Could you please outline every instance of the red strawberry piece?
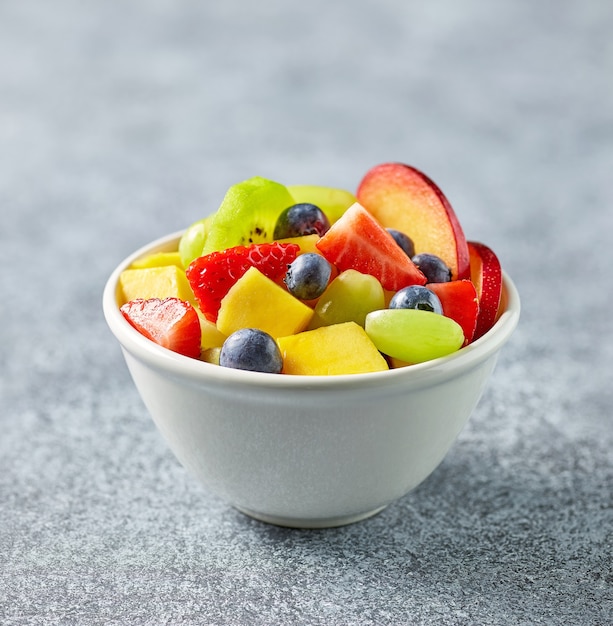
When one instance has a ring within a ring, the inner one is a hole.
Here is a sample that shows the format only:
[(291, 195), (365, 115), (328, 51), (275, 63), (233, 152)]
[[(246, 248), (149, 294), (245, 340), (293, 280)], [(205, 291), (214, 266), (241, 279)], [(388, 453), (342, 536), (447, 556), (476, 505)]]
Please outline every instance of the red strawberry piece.
[(479, 310), (478, 297), (476, 289), (472, 281), (465, 279), (441, 283), (430, 283), (425, 286), (438, 296), (441, 302), (443, 310), (443, 314), (457, 322), (463, 328), (465, 339), (464, 345), (468, 344), (472, 341), (477, 325)]
[(216, 322), (221, 301), (229, 290), (250, 267), (255, 267), (272, 280), (279, 283), (286, 274), (288, 265), (295, 259), (300, 248), (297, 244), (273, 242), (267, 243), (252, 244), (248, 246), (237, 246), (205, 255), (194, 260), (187, 268), (186, 275), (199, 306), (203, 314), (209, 321)]
[(173, 351), (189, 357), (199, 358), (201, 349), (201, 331), (199, 318), (194, 306), (177, 298), (169, 298), (163, 299), (153, 298), (151, 299), (137, 299), (124, 304), (120, 309), (126, 320), (137, 330), (147, 338), (164, 347)]
[(316, 244), (323, 256), (340, 270), (353, 269), (365, 274), (370, 274), (377, 278), (386, 290), (395, 291), (410, 285), (424, 285), (427, 279), (390, 235), (368, 211), (358, 203), (354, 203), (331, 227)]

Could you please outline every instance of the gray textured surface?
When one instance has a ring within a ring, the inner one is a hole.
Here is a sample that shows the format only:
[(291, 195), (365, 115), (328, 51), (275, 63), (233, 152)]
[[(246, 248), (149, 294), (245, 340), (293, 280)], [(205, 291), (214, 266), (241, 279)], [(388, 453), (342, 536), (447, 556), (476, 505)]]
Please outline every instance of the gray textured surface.
[[(336, 3), (141, 0), (130, 2), (25, 1), (0, 3), (0, 287), (1, 291), (0, 538), (0, 624), (613, 624), (613, 447), (611, 234), (613, 230), (613, 5), (608, 0), (480, 3), (385, 0)], [(183, 227), (215, 209), (228, 185), (258, 173), (288, 183), (315, 182), (353, 188), (367, 168), (387, 159), (411, 162), (428, 172), (448, 194), (470, 238), (483, 240), (495, 248), (523, 296), (523, 317), (474, 416), (444, 463), (423, 485), (373, 519), (340, 530), (305, 532), (269, 527), (242, 516), (202, 490), (173, 460), (146, 414), (100, 311), (101, 290), (108, 273), (124, 255), (155, 237)]]

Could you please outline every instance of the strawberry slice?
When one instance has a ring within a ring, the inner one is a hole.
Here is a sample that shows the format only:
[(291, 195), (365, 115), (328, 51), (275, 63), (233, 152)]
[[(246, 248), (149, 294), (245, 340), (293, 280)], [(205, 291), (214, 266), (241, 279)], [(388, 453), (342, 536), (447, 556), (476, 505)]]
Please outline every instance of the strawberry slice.
[(300, 249), (299, 244), (272, 242), (233, 247), (202, 256), (194, 260), (187, 268), (186, 275), (203, 315), (211, 322), (216, 323), (221, 301), (229, 290), (250, 267), (255, 267), (273, 281), (280, 282), (286, 274), (288, 265), (295, 259)]
[(120, 310), (127, 321), (137, 330), (147, 338), (164, 347), (173, 351), (189, 357), (199, 358), (201, 349), (201, 331), (199, 317), (194, 307), (190, 303), (171, 297), (164, 299), (155, 298), (147, 299), (135, 299), (123, 305)]
[(473, 339), (477, 325), (479, 309), (477, 290), (471, 280), (466, 279), (440, 283), (430, 283), (425, 286), (438, 296), (441, 302), (443, 310), (443, 314), (457, 322), (462, 328), (465, 338), (464, 345), (468, 345)]
[(386, 290), (395, 291), (407, 286), (416, 284), (425, 285), (426, 278), (391, 236), (367, 210), (358, 203), (354, 203), (321, 238), (316, 244), (323, 256), (341, 271), (352, 269), (376, 277)]

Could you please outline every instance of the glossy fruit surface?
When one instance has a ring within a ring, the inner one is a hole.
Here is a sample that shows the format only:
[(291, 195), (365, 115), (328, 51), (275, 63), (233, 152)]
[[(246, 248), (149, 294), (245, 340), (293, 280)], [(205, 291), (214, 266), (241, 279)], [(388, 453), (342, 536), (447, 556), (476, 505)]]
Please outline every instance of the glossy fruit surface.
[(449, 282), (452, 278), (452, 274), (451, 270), (440, 257), (429, 253), (420, 253), (412, 257), (412, 259), (415, 264), (426, 277), (428, 283), (438, 283)]
[(295, 244), (299, 246), (298, 254), (303, 254), (308, 252), (319, 253), (315, 243), (319, 240), (319, 235), (315, 234), (311, 235), (306, 235), (302, 236), (285, 238), (277, 240), (277, 243), (290, 243)]
[(389, 305), (389, 309), (417, 309), (442, 314), (443, 310), (440, 300), (436, 294), (425, 286), (414, 285), (399, 290), (391, 299)]
[(129, 268), (123, 271), (120, 277), (120, 285), (124, 302), (137, 299), (144, 299), (157, 298), (162, 299), (173, 297), (190, 302), (194, 300), (194, 295), (183, 270), (175, 265), (167, 265), (158, 267)]
[(375, 345), (382, 353), (409, 363), (419, 363), (451, 354), (459, 349), (463, 345), (464, 335), (460, 326), (453, 320), (447, 317), (430, 312), (416, 309), (386, 309), (372, 312), (366, 316), (365, 330)]
[(502, 271), (500, 261), (491, 248), (479, 242), (470, 241), (468, 245), (470, 256), (470, 263), (471, 279), (476, 288), (479, 301), (479, 311), (474, 339), (479, 338), (489, 330), (495, 323), (501, 299), (502, 289)]
[(140, 259), (135, 260), (130, 266), (131, 269), (145, 269), (155, 267), (178, 266), (181, 270), (183, 267), (179, 253), (180, 252), (162, 252), (148, 255)]
[(200, 360), (214, 365), (219, 365), (219, 358), (221, 350), (221, 346), (208, 348), (203, 350), (201, 354)]
[(208, 216), (190, 225), (184, 232), (179, 241), (178, 251), (181, 261), (182, 267), (187, 268), (192, 261), (203, 254), (204, 247), (213, 216)]
[(337, 375), (384, 371), (389, 369), (386, 361), (379, 352), (362, 327), (352, 322), (348, 322), (324, 327), (277, 339), (283, 357), (284, 365), (283, 372), (287, 374), (312, 375)]
[(298, 203), (287, 208), (278, 216), (273, 235), (274, 240), (315, 234), (322, 236), (330, 227), (330, 223), (324, 212), (316, 205), (309, 203)]
[(331, 224), (338, 220), (347, 209), (354, 204), (357, 200), (356, 196), (351, 192), (344, 189), (325, 186), (311, 185), (287, 185), (287, 188), (295, 203), (302, 203), (306, 202), (315, 204), (324, 212)]
[(359, 184), (357, 192), (358, 201), (385, 227), (394, 228), (407, 234), (414, 241), (416, 253), (426, 252), (438, 255), (452, 270), (453, 278), (469, 278), (469, 259), (466, 239), (459, 221), (451, 205), (439, 187), (428, 177), (416, 168), (400, 163), (383, 163), (370, 169)]
[(410, 259), (415, 255), (415, 249), (414, 244), (410, 237), (404, 233), (397, 230), (393, 228), (386, 228), (386, 229), (394, 239), (399, 246), (405, 252)]
[(257, 176), (236, 184), (228, 189), (220, 206), (211, 218), (202, 254), (207, 254), (240, 245), (247, 246), (253, 243), (264, 243), (273, 241), (274, 228), (280, 213), (295, 202), (284, 185), (261, 177)]
[(226, 338), (226, 336), (218, 330), (216, 324), (207, 319), (200, 311), (199, 308), (196, 308), (200, 319), (201, 339), (201, 348), (203, 352), (209, 349), (221, 347), (221, 346)]
[(385, 307), (384, 291), (378, 280), (373, 276), (350, 269), (339, 274), (328, 286), (317, 302), (309, 328), (314, 328), (352, 321), (363, 327), (367, 313)]
[(213, 322), (217, 321), (217, 316), (222, 299), (239, 278), (243, 276), (250, 267), (255, 267), (268, 277), (274, 281), (281, 281), (285, 275), (288, 265), (295, 259), (299, 249), (298, 244), (283, 244), (274, 242), (272, 243), (253, 244), (249, 246), (238, 246), (199, 257), (190, 264), (186, 271), (186, 275), (199, 307), (206, 318)]
[(218, 314), (217, 327), (220, 332), (227, 336), (241, 328), (248, 327), (260, 329), (275, 337), (297, 333), (305, 329), (313, 316), (313, 311), (308, 305), (294, 297), (283, 287), (266, 276), (255, 267), (251, 267), (230, 289), (222, 299)]
[(465, 279), (463, 280), (428, 284), (427, 287), (436, 294), (441, 302), (444, 315), (456, 321), (462, 327), (465, 338), (464, 345), (470, 343), (473, 339), (476, 327), (479, 309), (478, 298), (476, 289), (471, 280)]
[(395, 291), (410, 284), (423, 284), (427, 281), (424, 276), (407, 256), (392, 237), (360, 204), (356, 203), (346, 211), (343, 215), (318, 242), (317, 246), (323, 255), (341, 271), (352, 269), (374, 276), (381, 284), (386, 289)]
[(144, 336), (161, 346), (173, 351), (189, 357), (199, 358), (201, 349), (201, 335), (200, 324), (197, 312), (192, 305), (177, 298), (135, 299), (121, 306), (120, 310), (125, 319)]
[[(486, 245), (466, 241), (455, 214), (439, 188), (423, 172), (402, 163), (384, 163), (367, 171), (357, 190), (358, 197), (341, 189), (308, 185), (288, 186), (257, 176), (231, 186), (217, 212), (194, 223), (177, 237), (178, 246), (136, 257), (119, 275), (118, 305), (131, 300), (177, 298), (196, 307), (201, 329), (201, 353), (221, 347), (227, 336), (242, 328), (260, 329), (275, 339), (325, 327), (352, 323), (364, 328), (370, 315), (372, 336), (385, 348), (388, 366), (407, 365), (409, 352), (413, 350), (412, 362), (422, 362), (454, 348), (458, 327), (462, 330), (464, 346), (488, 331), (502, 315), (508, 302), (502, 296), (502, 272), (496, 255)], [(390, 317), (386, 310), (427, 312), (448, 318), (444, 321), (412, 316)], [(431, 336), (440, 331), (439, 346)], [(387, 320), (399, 321), (395, 329)]]
[(283, 362), (280, 350), (275, 340), (268, 334), (258, 329), (248, 328), (243, 328), (230, 335), (225, 341), (219, 353), (219, 365), (223, 367), (278, 374), (282, 370)]
[(312, 300), (318, 298), (323, 293), (327, 286), (332, 272), (332, 267), (328, 261), (322, 256), (316, 253), (307, 253), (299, 255), (289, 266), (284, 281), (290, 293), (301, 300)]

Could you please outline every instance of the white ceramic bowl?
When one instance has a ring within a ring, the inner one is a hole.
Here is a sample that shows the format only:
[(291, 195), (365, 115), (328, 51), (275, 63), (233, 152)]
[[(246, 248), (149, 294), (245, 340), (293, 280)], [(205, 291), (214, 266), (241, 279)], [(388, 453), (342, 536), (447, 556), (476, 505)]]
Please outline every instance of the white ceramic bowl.
[(176, 233), (149, 244), (125, 259), (110, 276), (103, 293), (103, 308), (108, 325), (119, 342), (135, 384), (156, 425), (180, 463), (206, 487), (240, 511), (265, 522), (292, 527), (315, 528), (338, 526), (367, 518), (416, 487), (433, 472), (453, 444), (476, 405), (495, 366), (499, 351), (515, 329), (520, 315), (520, 301), (515, 286), (508, 276), (503, 276), (507, 308), (494, 327), (480, 339), (451, 356), (410, 367), (375, 373), (327, 377), (286, 376), (227, 369), (179, 355), (149, 341), (130, 326), (118, 309), (118, 275), (137, 258), (150, 253), (175, 249), (181, 233)]

